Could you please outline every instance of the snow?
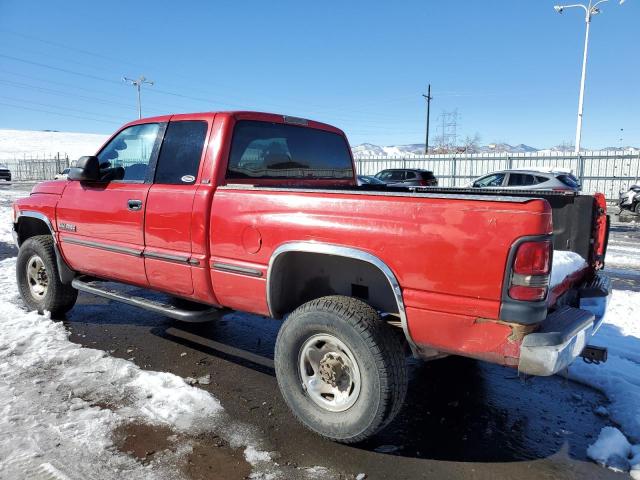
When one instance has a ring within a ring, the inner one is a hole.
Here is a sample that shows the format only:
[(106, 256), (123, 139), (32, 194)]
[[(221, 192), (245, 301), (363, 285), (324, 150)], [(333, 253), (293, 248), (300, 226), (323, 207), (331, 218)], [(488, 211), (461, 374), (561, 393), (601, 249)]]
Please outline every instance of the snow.
[(620, 469), (620, 463), (624, 464), (620, 459), (628, 459), (631, 452), (631, 445), (619, 429), (608, 426), (602, 429), (597, 440), (594, 444), (590, 445), (587, 451), (587, 456), (601, 465), (606, 466), (614, 470), (628, 470), (628, 467)]
[[(614, 290), (608, 309), (605, 322), (593, 338), (590, 343), (608, 348), (608, 362), (598, 365), (590, 365), (577, 360), (569, 369), (569, 377), (573, 380), (589, 385), (603, 392), (611, 402), (605, 410), (614, 425), (618, 425), (629, 441), (636, 444), (633, 448), (637, 455), (635, 459), (624, 457), (632, 467), (636, 463), (640, 467), (640, 428), (640, 322), (637, 315), (640, 310), (640, 292), (621, 290)], [(589, 450), (588, 456), (601, 463), (609, 464), (605, 461), (608, 456), (620, 453), (620, 445), (625, 443), (613, 441), (620, 436), (605, 428), (601, 434), (602, 441), (598, 440)]]
[(569, 251), (556, 250), (553, 254), (553, 259), (550, 283), (551, 288), (562, 283), (563, 280), (574, 272), (578, 271), (587, 266), (587, 262), (577, 253)]
[(101, 145), (108, 139), (109, 135), (69, 132), (36, 131), (22, 130), (2, 130), (0, 132), (0, 162), (7, 160), (20, 159), (26, 156), (36, 156), (40, 157), (54, 155), (59, 152), (62, 156), (66, 154), (73, 161), (81, 156), (95, 154)]
[[(276, 452), (267, 451), (258, 429), (230, 418), (216, 398), (206, 391), (187, 384), (182, 378), (170, 373), (142, 370), (132, 362), (110, 356), (107, 352), (82, 346), (71, 341), (63, 323), (52, 321), (50, 316), (24, 311), (15, 282), (15, 258), (0, 260), (0, 469), (2, 478), (63, 480), (81, 478), (166, 480), (183, 478), (179, 467), (192, 450), (190, 437), (210, 431), (226, 440), (232, 448), (243, 448), (247, 462), (252, 466), (251, 478), (316, 478), (320, 467), (308, 469), (280, 466), (272, 460)], [(113, 441), (114, 429), (132, 423), (167, 427), (179, 434), (173, 448), (156, 454), (148, 466), (118, 450)], [(2, 190), (0, 194), (0, 242), (12, 243), (9, 197), (24, 196), (24, 192)], [(324, 468), (323, 478), (335, 478), (335, 474)]]

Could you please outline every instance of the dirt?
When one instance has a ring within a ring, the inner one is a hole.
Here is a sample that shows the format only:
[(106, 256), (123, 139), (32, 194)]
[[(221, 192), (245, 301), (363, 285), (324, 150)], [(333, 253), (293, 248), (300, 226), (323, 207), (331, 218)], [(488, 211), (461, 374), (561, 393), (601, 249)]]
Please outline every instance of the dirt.
[(122, 452), (135, 458), (143, 464), (148, 464), (156, 460), (161, 460), (162, 455), (168, 451), (175, 451), (175, 446), (187, 442), (191, 445), (192, 451), (181, 460), (179, 467), (188, 479), (195, 480), (242, 480), (248, 478), (251, 473), (251, 466), (245, 461), (242, 449), (233, 449), (222, 439), (214, 434), (203, 434), (192, 437), (176, 433), (166, 426), (155, 426), (137, 423), (130, 423), (119, 426), (114, 432), (113, 436), (115, 446)]

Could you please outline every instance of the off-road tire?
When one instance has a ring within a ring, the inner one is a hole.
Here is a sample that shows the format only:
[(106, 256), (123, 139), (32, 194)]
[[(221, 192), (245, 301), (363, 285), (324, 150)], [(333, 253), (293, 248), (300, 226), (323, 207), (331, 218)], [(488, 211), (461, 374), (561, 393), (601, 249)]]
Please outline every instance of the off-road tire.
[[(275, 348), (275, 367), (278, 384), (287, 405), (300, 422), (314, 432), (330, 440), (345, 443), (360, 442), (371, 436), (392, 421), (403, 405), (408, 383), (406, 360), (403, 345), (391, 326), (384, 322), (372, 307), (360, 300), (342, 296), (327, 296), (306, 303), (291, 313), (279, 331)], [(339, 339), (351, 350), (358, 364), (361, 381), (360, 393), (355, 403), (346, 410), (335, 412), (324, 409), (311, 399), (304, 388), (299, 368), (299, 361), (302, 347), (313, 335), (329, 334)]]
[[(22, 298), (29, 310), (36, 310), (41, 313), (48, 310), (54, 316), (64, 314), (74, 306), (79, 292), (70, 285), (63, 284), (60, 280), (57, 264), (53, 238), (48, 235), (39, 235), (27, 239), (20, 247), (16, 264), (16, 275), (19, 291)], [(41, 259), (45, 269), (48, 282), (46, 294), (37, 300), (32, 294), (27, 275), (27, 264), (35, 254)]]
[(640, 215), (640, 201), (638, 201), (635, 206), (634, 208), (634, 212), (639, 215)]

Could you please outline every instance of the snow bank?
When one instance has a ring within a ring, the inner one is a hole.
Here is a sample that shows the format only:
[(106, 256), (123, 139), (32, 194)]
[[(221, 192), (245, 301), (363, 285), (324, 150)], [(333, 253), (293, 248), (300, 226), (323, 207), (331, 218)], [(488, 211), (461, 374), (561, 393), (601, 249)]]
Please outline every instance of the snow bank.
[[(614, 454), (628, 453), (622, 457), (628, 462), (627, 469), (631, 466), (640, 469), (640, 319), (637, 314), (640, 310), (640, 292), (614, 290), (607, 313), (605, 322), (590, 343), (608, 347), (608, 361), (600, 365), (590, 365), (577, 360), (570, 368), (569, 375), (572, 379), (601, 390), (611, 402), (607, 409), (611, 420), (617, 424), (626, 435), (629, 441), (637, 444), (627, 451), (618, 434), (612, 432), (611, 427), (605, 427), (601, 433), (600, 438), (589, 449), (588, 456), (605, 465), (614, 464), (617, 469), (621, 462)], [(613, 461), (606, 459), (614, 455)]]
[(587, 262), (577, 253), (569, 251), (556, 250), (553, 253), (552, 269), (550, 283), (551, 288), (561, 283), (567, 277), (573, 273), (587, 266)]

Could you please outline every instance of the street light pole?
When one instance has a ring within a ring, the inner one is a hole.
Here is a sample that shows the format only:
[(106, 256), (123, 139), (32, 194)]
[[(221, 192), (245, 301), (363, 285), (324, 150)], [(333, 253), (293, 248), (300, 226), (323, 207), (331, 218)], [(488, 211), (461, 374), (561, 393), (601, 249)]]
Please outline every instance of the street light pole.
[(577, 122), (575, 141), (575, 151), (577, 154), (580, 150), (583, 114), (584, 95), (586, 74), (586, 70), (588, 55), (588, 48), (589, 36), (591, 21), (591, 13), (589, 11), (586, 17), (586, 29), (585, 36), (583, 60), (581, 78), (579, 100)]
[(141, 86), (144, 84), (154, 85), (154, 82), (146, 79), (142, 74), (138, 79), (133, 79), (126, 77), (122, 77), (123, 82), (128, 83), (136, 87), (137, 91), (137, 102), (139, 119), (142, 118), (141, 101)]
[[(579, 153), (581, 145), (581, 138), (583, 114), (584, 94), (585, 89), (586, 73), (588, 54), (589, 37), (591, 21), (592, 16), (601, 12), (597, 7), (602, 3), (609, 1), (607, 0), (600, 0), (593, 4), (591, 0), (588, 5), (581, 4), (563, 5), (557, 5), (553, 7), (557, 13), (562, 14), (565, 9), (578, 7), (584, 9), (585, 13), (585, 21), (586, 25), (584, 47), (582, 68), (580, 88), (576, 131), (575, 144), (575, 153)], [(622, 5), (625, 0), (620, 0), (618, 4)]]

